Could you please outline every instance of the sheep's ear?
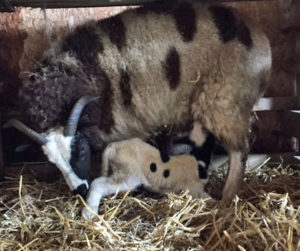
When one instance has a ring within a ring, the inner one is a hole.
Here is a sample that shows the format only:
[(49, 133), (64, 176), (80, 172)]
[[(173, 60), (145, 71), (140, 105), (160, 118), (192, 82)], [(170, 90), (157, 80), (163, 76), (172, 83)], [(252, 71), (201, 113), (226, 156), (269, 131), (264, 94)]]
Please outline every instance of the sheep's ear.
[(160, 151), (160, 157), (163, 163), (167, 163), (170, 159), (169, 155), (167, 153)]
[(14, 151), (18, 153), (25, 151), (25, 150), (31, 146), (33, 145), (29, 144), (22, 144), (18, 146), (17, 146)]

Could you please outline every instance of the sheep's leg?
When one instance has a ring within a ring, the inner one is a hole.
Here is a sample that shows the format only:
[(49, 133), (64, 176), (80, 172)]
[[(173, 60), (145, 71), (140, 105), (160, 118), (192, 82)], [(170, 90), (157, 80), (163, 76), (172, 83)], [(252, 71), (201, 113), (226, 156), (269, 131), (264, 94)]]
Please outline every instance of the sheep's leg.
[(190, 132), (188, 137), (180, 139), (178, 143), (184, 143), (192, 145), (192, 149), (191, 154), (192, 155), (197, 159), (199, 166), (198, 168), (199, 172), (199, 178), (202, 179), (207, 179), (207, 170), (210, 164), (211, 159), (215, 144), (215, 140), (212, 134), (208, 133), (207, 131), (203, 129), (202, 125), (199, 122), (195, 121), (193, 127), (193, 128)]
[(194, 146), (192, 151), (191, 154), (198, 160), (199, 164), (200, 164), (207, 170), (210, 164), (211, 160), (215, 145), (215, 140), (212, 134), (208, 134), (208, 135), (205, 142), (204, 142), (202, 146)]
[(245, 171), (246, 167), (246, 163), (248, 154), (248, 142), (246, 142), (245, 145), (246, 147), (241, 150), (230, 150), (228, 151), (229, 157), (229, 168), (227, 174), (227, 176), (224, 188), (223, 187), (222, 198), (223, 200), (232, 199), (234, 195), (238, 192), (241, 186)]
[[(92, 183), (86, 201), (89, 208), (96, 214), (97, 214), (99, 205), (102, 198), (108, 195), (115, 194), (116, 192), (120, 192), (125, 191), (129, 189), (134, 189), (141, 184), (138, 179), (137, 177), (132, 177), (129, 179), (123, 181), (123, 183), (114, 183), (113, 176), (109, 177), (100, 177), (95, 179)], [(82, 208), (82, 216), (86, 218), (91, 218), (95, 215), (86, 208)]]
[[(205, 107), (205, 103), (200, 103), (195, 106), (195, 117), (201, 120), (203, 127), (213, 134), (213, 135), (226, 150), (229, 156), (229, 167), (225, 184), (222, 194), (222, 199), (224, 200), (231, 199), (239, 190), (244, 175), (246, 162), (248, 151), (248, 142), (247, 138), (249, 126), (249, 117), (250, 111), (246, 111), (240, 112), (237, 107), (225, 106), (226, 102), (221, 102), (220, 105), (217, 101), (215, 104), (215, 110), (211, 111), (210, 107)], [(227, 102), (230, 104), (235, 104), (235, 102)]]

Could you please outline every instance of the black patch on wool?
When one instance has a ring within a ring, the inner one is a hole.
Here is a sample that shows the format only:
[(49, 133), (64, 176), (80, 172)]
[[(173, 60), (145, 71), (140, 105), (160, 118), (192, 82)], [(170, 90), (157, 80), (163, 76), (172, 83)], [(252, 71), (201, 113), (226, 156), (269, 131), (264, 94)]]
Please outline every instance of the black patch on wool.
[(154, 142), (149, 141), (148, 143), (159, 150), (161, 159), (163, 163), (167, 163), (170, 159), (168, 152), (169, 147), (170, 149), (172, 138), (165, 132), (161, 132), (161, 133), (154, 137)]
[(253, 43), (249, 29), (245, 24), (244, 22), (237, 19), (231, 9), (225, 7), (219, 6), (213, 6), (209, 7), (209, 9), (210, 13), (211, 12), (213, 20), (215, 24), (219, 31), (219, 35), (221, 40), (225, 43), (230, 41), (236, 38), (241, 42), (248, 48), (250, 48), (251, 47)]
[(166, 77), (169, 82), (170, 88), (171, 90), (175, 90), (178, 85), (180, 81), (180, 57), (175, 47), (171, 47), (168, 52), (167, 54), (164, 62), (163, 65), (164, 72)]
[(137, 9), (137, 14), (145, 14), (150, 13), (170, 15), (174, 18), (177, 28), (179, 32), (182, 37), (183, 41), (188, 42), (193, 40), (195, 34), (197, 29), (196, 24), (196, 13), (192, 5), (188, 3), (183, 3), (180, 1), (162, 1), (164, 2), (150, 3), (146, 4), (142, 7)]
[(78, 59), (84, 63), (95, 64), (97, 57), (97, 53), (101, 53), (103, 50), (103, 45), (99, 36), (96, 32), (94, 25), (83, 25), (78, 27), (75, 31), (67, 36), (63, 43), (63, 50), (72, 52), (76, 55)]
[(42, 63), (41, 67), (33, 72), (32, 82), (29, 82), (21, 91), (20, 99), (21, 106), (28, 116), (32, 123), (33, 128), (39, 131), (43, 131), (59, 124), (64, 125), (67, 121), (70, 112), (77, 100), (85, 95), (92, 95), (89, 82), (96, 78), (98, 91), (99, 100), (86, 106), (80, 118), (78, 126), (96, 126), (101, 130), (108, 134), (111, 132), (114, 122), (112, 111), (112, 106), (114, 93), (111, 84), (111, 82), (106, 73), (101, 67), (97, 59), (97, 54), (103, 52), (103, 46), (99, 37), (96, 31), (96, 27), (92, 25), (79, 26), (74, 32), (68, 35), (63, 43), (63, 50), (68, 51), (79, 60), (78, 68), (69, 67), (65, 65), (61, 65), (51, 58)]
[(196, 19), (196, 14), (194, 9), (192, 5), (188, 3), (180, 3), (177, 8), (173, 10), (172, 16), (174, 17), (176, 24), (176, 26), (184, 42), (187, 42), (192, 41), (197, 30)]
[(46, 74), (46, 79), (42, 79), (39, 77), (34, 83), (29, 83), (22, 88), (20, 95), (20, 106), (26, 116), (30, 121), (32, 128), (39, 131), (44, 131), (60, 124), (64, 125), (67, 121), (70, 112), (77, 100), (85, 95), (90, 95), (86, 85), (82, 85), (82, 80), (74, 76), (67, 76), (62, 73), (57, 71), (54, 71), (49, 74)]
[(108, 134), (112, 132), (111, 131), (114, 126), (114, 121), (112, 109), (113, 99), (113, 91), (110, 79), (108, 77), (105, 72), (102, 69), (102, 74), (99, 74), (104, 84), (104, 88), (102, 92), (101, 101), (98, 101), (101, 103), (100, 107), (101, 113), (100, 112), (97, 114), (101, 114), (99, 121), (98, 127), (102, 130)]
[(175, 141), (174, 144), (185, 144), (190, 145), (192, 146), (192, 150), (190, 154), (194, 156), (199, 162), (200, 160), (204, 162), (206, 166), (206, 169), (208, 169), (215, 146), (215, 139), (213, 135), (211, 134), (209, 134), (206, 139), (202, 146), (196, 146), (194, 142), (190, 140), (188, 136), (184, 137), (181, 138)]
[(124, 46), (126, 43), (126, 29), (120, 15), (118, 15), (99, 21), (98, 23), (102, 30), (106, 33), (107, 33), (112, 43), (116, 45), (119, 50), (121, 50)]
[(215, 147), (215, 139), (212, 134), (209, 134), (206, 139), (202, 146), (199, 147), (195, 146), (194, 147), (191, 153), (191, 154), (195, 156), (197, 160), (202, 160), (206, 165), (206, 169), (208, 168), (210, 163), (213, 151)]
[[(76, 30), (76, 35), (74, 34), (67, 38), (65, 49), (70, 49), (77, 57), (81, 63), (79, 66), (81, 70), (77, 73), (73, 73), (82, 86), (86, 86), (86, 88), (90, 88), (89, 81), (95, 78), (98, 85), (99, 95), (99, 99), (95, 102), (88, 104), (81, 115), (79, 122), (79, 127), (86, 126), (97, 125), (98, 128), (108, 134), (110, 134), (114, 124), (112, 109), (113, 97), (114, 95), (110, 79), (106, 73), (101, 67), (100, 63), (97, 59), (97, 53), (103, 52), (103, 46), (94, 26), (89, 26), (85, 27), (83, 26)], [(75, 43), (74, 36), (78, 39), (78, 44)], [(87, 39), (88, 43), (85, 43), (85, 39)], [(83, 37), (80, 41), (81, 34)], [(83, 30), (83, 34), (79, 33)], [(77, 99), (83, 96), (82, 94)]]
[(157, 171), (157, 167), (155, 163), (151, 163), (150, 166), (151, 173), (152, 172), (156, 172)]
[(168, 178), (170, 174), (170, 170), (169, 169), (165, 169), (163, 173), (164, 178)]
[(220, 6), (212, 6), (208, 8), (211, 13), (213, 18), (214, 22), (219, 31), (219, 35), (221, 40), (225, 43), (235, 38), (237, 33), (236, 20), (236, 19), (232, 11), (228, 8)]
[(200, 165), (198, 165), (198, 175), (200, 179), (207, 179), (208, 176), (206, 170), (208, 168), (205, 168)]
[(112, 107), (114, 94), (111, 82), (105, 71), (98, 65), (97, 69), (93, 71), (85, 66), (84, 70), (90, 73), (88, 75), (95, 78), (99, 84), (100, 96), (98, 100), (89, 104), (84, 111), (80, 119), (81, 125), (85, 126), (90, 125), (96, 124), (99, 129), (109, 135), (114, 126), (114, 121)]
[(245, 23), (241, 21), (238, 30), (238, 40), (244, 44), (247, 48), (251, 48), (253, 44), (253, 42), (250, 31), (248, 27)]
[(124, 70), (121, 70), (121, 75), (119, 84), (122, 96), (124, 106), (130, 106), (132, 102), (132, 92), (130, 84), (130, 76), (128, 72)]

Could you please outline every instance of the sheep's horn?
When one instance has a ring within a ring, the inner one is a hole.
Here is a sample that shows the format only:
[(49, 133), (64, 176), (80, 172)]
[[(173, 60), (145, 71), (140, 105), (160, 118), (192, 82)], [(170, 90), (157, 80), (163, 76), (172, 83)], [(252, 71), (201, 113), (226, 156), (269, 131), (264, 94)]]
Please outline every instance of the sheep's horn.
[(78, 100), (74, 106), (69, 117), (67, 125), (64, 130), (64, 135), (67, 136), (74, 136), (76, 132), (78, 121), (82, 111), (85, 106), (90, 102), (94, 101), (98, 99), (98, 97), (92, 96), (84, 96)]
[(31, 129), (24, 124), (20, 121), (16, 119), (12, 119), (2, 126), (5, 127), (3, 128), (14, 127), (20, 131), (21, 132), (28, 136), (36, 142), (41, 145), (43, 145), (47, 143), (47, 140), (45, 136)]

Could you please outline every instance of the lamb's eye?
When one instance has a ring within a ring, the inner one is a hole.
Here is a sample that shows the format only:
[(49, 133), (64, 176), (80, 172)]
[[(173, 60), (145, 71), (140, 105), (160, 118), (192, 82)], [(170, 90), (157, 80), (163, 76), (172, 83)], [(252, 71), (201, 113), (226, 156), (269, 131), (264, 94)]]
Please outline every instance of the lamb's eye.
[(155, 163), (151, 163), (150, 166), (151, 173), (152, 172), (156, 172), (157, 171), (157, 167)]

